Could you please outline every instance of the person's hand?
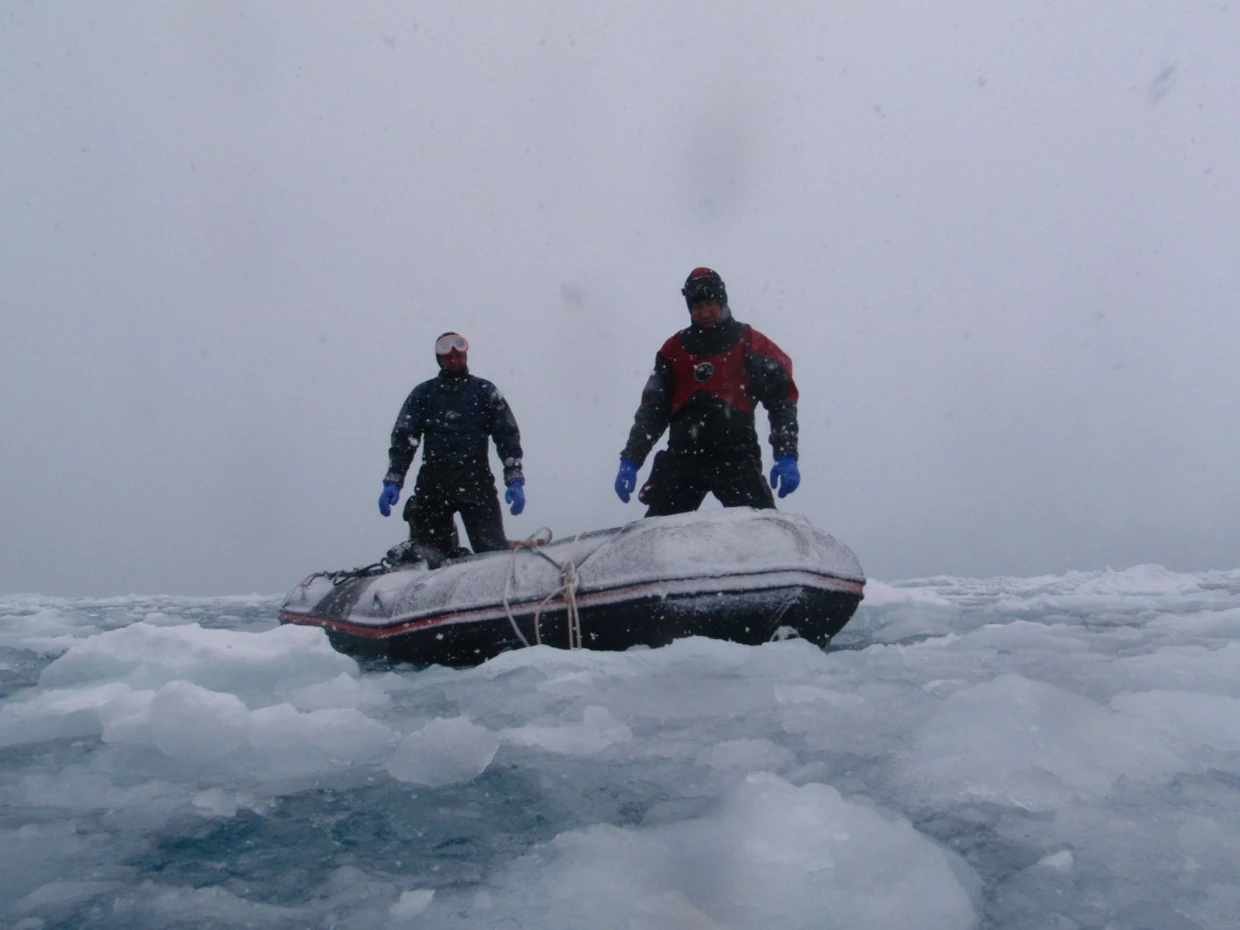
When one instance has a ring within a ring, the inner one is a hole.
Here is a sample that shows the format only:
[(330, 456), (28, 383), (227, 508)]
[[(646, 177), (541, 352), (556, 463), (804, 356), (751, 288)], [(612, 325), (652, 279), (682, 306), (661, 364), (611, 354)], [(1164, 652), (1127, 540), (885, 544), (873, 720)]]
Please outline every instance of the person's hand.
[(401, 489), (400, 485), (393, 482), (384, 482), (383, 489), (378, 501), (379, 510), (383, 517), (389, 517), (392, 508), (399, 500)]
[(779, 487), (778, 497), (782, 499), (796, 490), (800, 482), (800, 476), (796, 456), (784, 456), (776, 459), (770, 475), (770, 485), (773, 489)]
[(614, 487), (617, 495), (622, 502), (627, 503), (636, 486), (636, 481), (638, 466), (630, 461), (622, 458), (620, 464)]
[(523, 489), (524, 482), (524, 478), (514, 478), (507, 482), (507, 489), (504, 496), (505, 500), (510, 505), (510, 513), (515, 516), (521, 514), (525, 505), (525, 497)]

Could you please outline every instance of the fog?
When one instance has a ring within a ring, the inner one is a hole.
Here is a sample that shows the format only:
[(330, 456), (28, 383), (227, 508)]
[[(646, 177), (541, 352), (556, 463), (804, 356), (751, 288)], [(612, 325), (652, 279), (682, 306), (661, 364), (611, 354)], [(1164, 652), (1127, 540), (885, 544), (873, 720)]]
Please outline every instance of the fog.
[(447, 328), (469, 336), (471, 370), (502, 388), (523, 430), (528, 508), (504, 523), (512, 539), (548, 526), (560, 537), (641, 517), (611, 491), (616, 465), (656, 349), (688, 319), (678, 288), (691, 267), (707, 263), (726, 278), (733, 311), (790, 353), (800, 391), (802, 487), (781, 504), (848, 542), (872, 577), (1025, 574), (1158, 563), (1179, 571), (1240, 566), (1240, 437), (1234, 426), (1240, 347), (1240, 95), (1236, 68), (1240, 11), (1215, 3), (885, 3), (490, 5), (348, 3), (47, 5), (1, 0), (0, 30), (0, 591), (72, 595), (281, 592), (312, 570), (373, 562), (406, 528), (376, 511), (392, 421), (410, 388), (436, 373), (431, 344)]

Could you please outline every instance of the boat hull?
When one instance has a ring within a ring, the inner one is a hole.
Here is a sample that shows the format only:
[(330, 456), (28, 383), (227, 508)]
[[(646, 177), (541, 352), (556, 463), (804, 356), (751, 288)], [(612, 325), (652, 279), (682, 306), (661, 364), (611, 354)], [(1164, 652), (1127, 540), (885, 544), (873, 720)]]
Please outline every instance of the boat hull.
[[(337, 649), (351, 654), (417, 664), (474, 665), (509, 650), (537, 644), (619, 651), (639, 646), (656, 648), (686, 636), (704, 636), (752, 645), (795, 635), (824, 646), (849, 622), (862, 598), (865, 580), (851, 551), (804, 520), (772, 511), (725, 511), (725, 515), (686, 515), (652, 519), (548, 545), (538, 552), (489, 553), (439, 568), (312, 575), (290, 595), (281, 612), (281, 622), (321, 627)], [(763, 547), (754, 555), (746, 550), (749, 542)]]
[[(782, 637), (801, 637), (824, 647), (849, 622), (862, 598), (859, 594), (802, 587), (787, 587), (748, 592), (643, 597), (617, 603), (578, 607), (582, 648), (619, 652), (636, 646), (661, 647), (686, 636), (705, 636), (753, 646)], [(568, 649), (570, 642), (568, 612), (562, 605), (542, 611), (536, 623), (532, 613), (510, 619), (506, 616), (455, 622), (451, 616), (416, 625), (395, 624), (391, 627), (362, 626), (343, 620), (282, 611), (281, 622), (322, 627), (336, 649), (351, 655), (424, 665), (437, 664), (456, 666), (476, 665), (503, 652), (539, 643)], [(514, 622), (524, 639), (517, 638)]]

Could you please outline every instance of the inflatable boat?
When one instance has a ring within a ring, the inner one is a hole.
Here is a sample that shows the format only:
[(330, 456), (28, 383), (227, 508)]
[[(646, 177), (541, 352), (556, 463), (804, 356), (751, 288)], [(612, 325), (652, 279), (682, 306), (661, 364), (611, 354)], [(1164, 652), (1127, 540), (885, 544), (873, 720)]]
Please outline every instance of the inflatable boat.
[(281, 622), (323, 627), (335, 647), (344, 652), (418, 664), (475, 665), (508, 650), (539, 644), (568, 648), (623, 650), (636, 646), (658, 647), (684, 636), (700, 635), (747, 644), (797, 636), (824, 646), (848, 623), (863, 596), (865, 577), (853, 552), (802, 517), (773, 510), (733, 509), (649, 518), (552, 542), (535, 539), (512, 544), (511, 549), (450, 560), (433, 569), (425, 561), (403, 566), (386, 561), (351, 571), (310, 574), (287, 598), (280, 611)]

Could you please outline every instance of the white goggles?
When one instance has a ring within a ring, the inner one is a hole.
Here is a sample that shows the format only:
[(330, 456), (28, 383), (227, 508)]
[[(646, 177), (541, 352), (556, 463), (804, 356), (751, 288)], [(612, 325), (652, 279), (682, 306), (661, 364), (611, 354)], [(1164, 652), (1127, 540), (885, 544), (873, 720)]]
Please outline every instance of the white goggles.
[(469, 347), (468, 341), (462, 336), (458, 334), (446, 334), (438, 339), (435, 345), (435, 353), (438, 355), (446, 355), (455, 349), (463, 353), (468, 353)]

